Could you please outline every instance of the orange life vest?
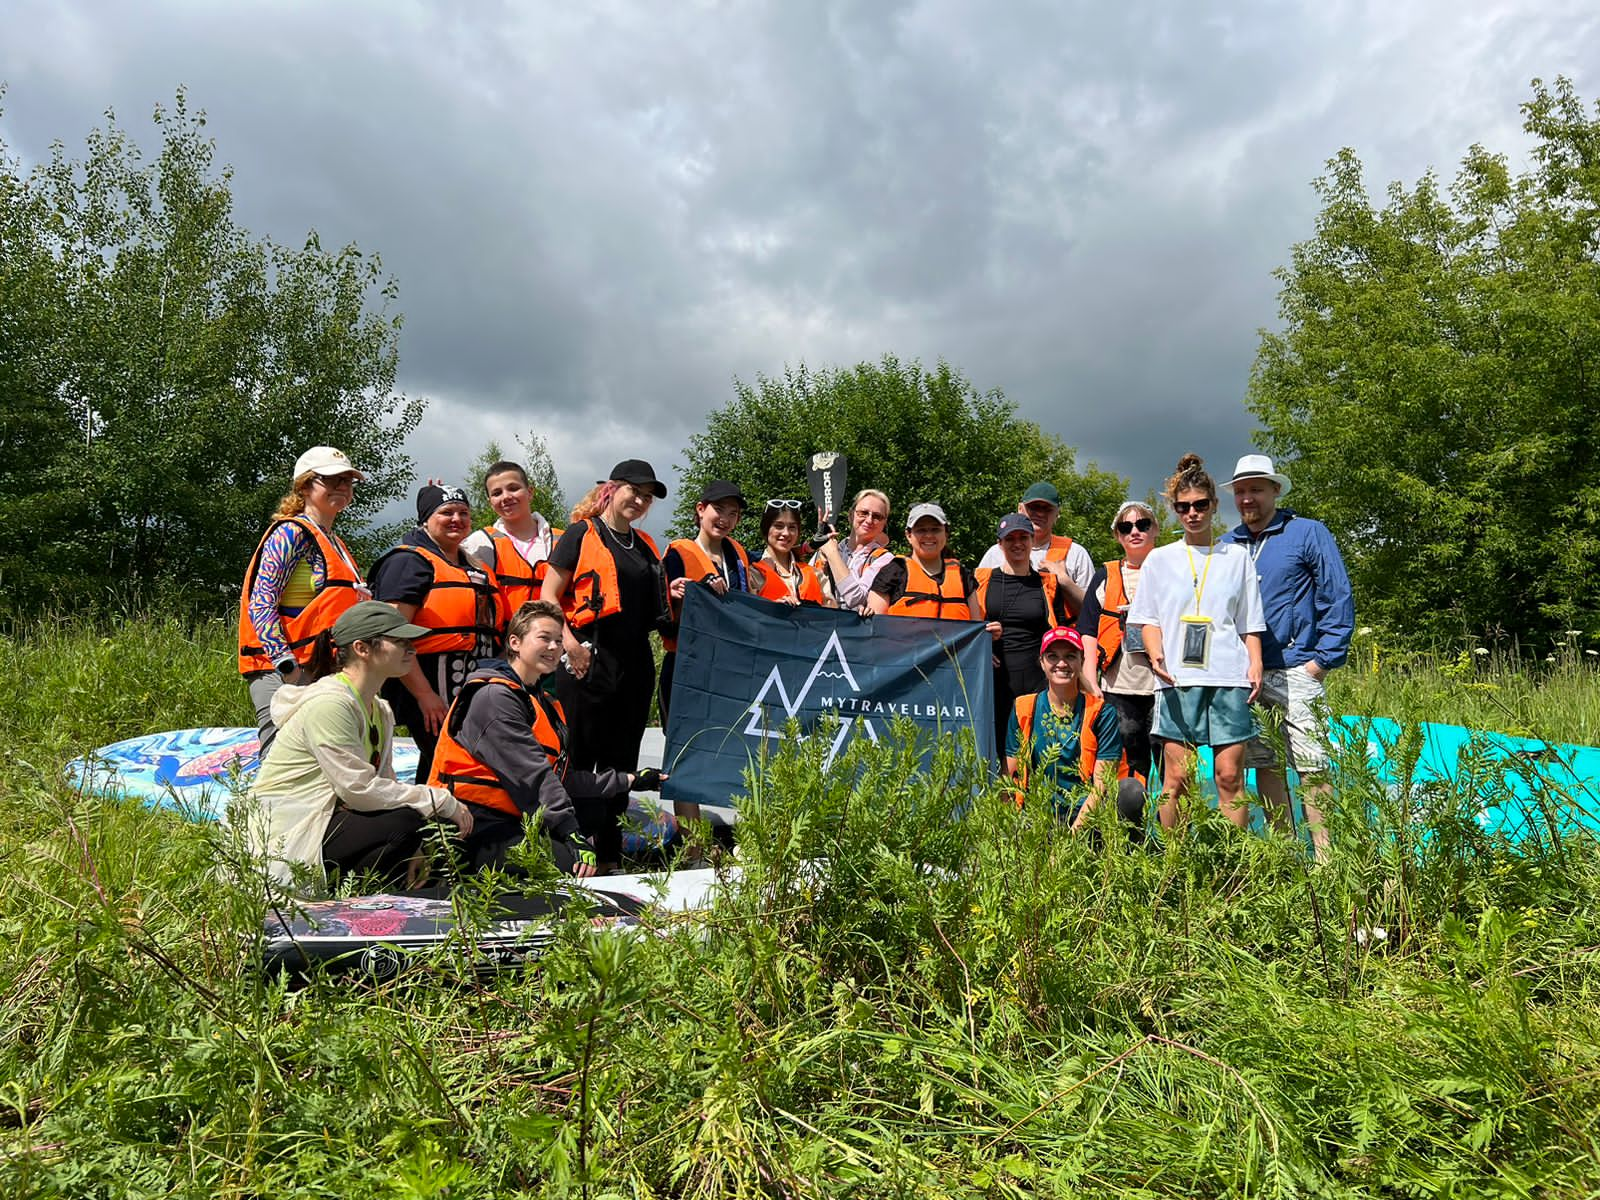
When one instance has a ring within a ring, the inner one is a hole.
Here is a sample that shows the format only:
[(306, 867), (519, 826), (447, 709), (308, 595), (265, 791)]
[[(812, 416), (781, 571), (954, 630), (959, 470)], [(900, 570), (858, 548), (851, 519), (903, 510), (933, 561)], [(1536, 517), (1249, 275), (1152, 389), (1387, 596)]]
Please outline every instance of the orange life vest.
[(1128, 602), (1122, 571), (1124, 560), (1114, 560), (1106, 564), (1105, 594), (1096, 634), (1098, 665), (1102, 672), (1108, 669), (1117, 658), (1123, 643), (1125, 619)]
[[(1032, 754), (1033, 723), (1039, 699), (1048, 693), (1040, 692), (1018, 697), (1015, 702), (1014, 710), (1019, 732), (1019, 748), (1015, 797), (1018, 807), (1022, 806), (1028, 785), (1028, 778)], [(1083, 693), (1084, 705), (1080, 735), (1079, 776), (1086, 786), (1092, 786), (1095, 776), (1098, 744), (1093, 725), (1105, 701), (1101, 697)], [(1128, 767), (1125, 754), (1118, 758), (1116, 773), (1119, 779), (1128, 777)]]
[(887, 610), (888, 615), (930, 617), (954, 620), (969, 620), (974, 619), (962, 590), (962, 574), (958, 561), (946, 557), (941, 578), (937, 580), (918, 563), (914, 555), (899, 556), (907, 571), (906, 591)]
[[(719, 577), (720, 573), (710, 557), (694, 539), (676, 539), (669, 544), (668, 551), (677, 550), (684, 563), (685, 577), (694, 582), (706, 582)], [(743, 587), (732, 585), (729, 590), (750, 591), (751, 565), (746, 549), (735, 539), (730, 537), (725, 539), (735, 550), (743, 571)], [(663, 634), (662, 641), (666, 651), (675, 652), (678, 640), (675, 633), (670, 635)], [(681, 609), (681, 602), (673, 602), (672, 607), (674, 620)]]
[[(493, 568), (510, 613), (514, 615), (525, 602), (539, 598), (549, 565), (547, 558), (530, 565), (511, 538), (492, 524), (483, 530), (489, 537), (495, 553)], [(564, 531), (550, 527), (551, 540), (558, 539)]]
[(421, 546), (401, 544), (388, 551), (379, 562), (394, 554), (406, 552), (418, 554), (430, 564), (433, 576), (429, 591), (411, 621), (433, 632), (415, 641), (416, 653), (422, 654), (473, 651), (480, 637), (497, 642), (510, 618), (493, 569), (479, 566), (476, 559), (469, 559), (486, 578), (476, 581), (466, 568), (453, 565), (435, 552)]
[(454, 699), (440, 733), (428, 781), (429, 785), (447, 788), (457, 799), (489, 807), (515, 816), (520, 814), (506, 781), (489, 767), (469, 754), (457, 739), (472, 698), (483, 687), (495, 684), (512, 688), (527, 698), (533, 735), (559, 777), (565, 775), (565, 716), (559, 700), (530, 696), (517, 681), (501, 676), (483, 676), (468, 680)]
[(269, 536), (282, 525), (295, 524), (312, 537), (324, 562), (325, 574), (324, 585), (298, 614), (280, 613), (280, 620), (287, 643), (297, 662), (304, 664), (309, 661), (313, 643), (320, 632), (330, 627), (342, 613), (364, 598), (364, 581), (349, 550), (338, 536), (322, 529), (315, 521), (306, 516), (298, 515), (273, 521), (263, 536), (248, 566), (241, 597), (238, 636), (238, 670), (245, 675), (275, 670), (277, 665), (264, 654), (260, 637), (249, 614), (250, 597), (259, 570), (262, 551)]
[[(803, 602), (823, 604), (823, 597), (820, 576), (810, 564), (802, 561), (796, 556), (791, 557), (792, 566), (799, 572), (798, 599)], [(765, 598), (780, 601), (786, 600), (790, 594), (787, 582), (779, 576), (775, 566), (764, 556), (760, 564), (764, 567), (765, 582), (758, 594)]]
[(1064, 561), (1074, 543), (1071, 537), (1052, 534), (1045, 556), (1045, 561)]
[[(575, 630), (581, 629), (595, 621), (621, 613), (621, 598), (615, 560), (597, 526), (600, 517), (588, 519), (571, 580), (561, 600), (569, 625)], [(633, 535), (640, 538), (658, 561), (660, 553), (653, 539), (641, 529), (632, 527)]]
[[(1051, 571), (1039, 572), (1047, 611), (1046, 616), (1048, 623), (1053, 627), (1056, 623), (1056, 597), (1059, 581)], [(1001, 569), (997, 568), (980, 568), (975, 573), (977, 584), (977, 595), (980, 612), (985, 619), (994, 619), (990, 614), (987, 595), (990, 579)]]

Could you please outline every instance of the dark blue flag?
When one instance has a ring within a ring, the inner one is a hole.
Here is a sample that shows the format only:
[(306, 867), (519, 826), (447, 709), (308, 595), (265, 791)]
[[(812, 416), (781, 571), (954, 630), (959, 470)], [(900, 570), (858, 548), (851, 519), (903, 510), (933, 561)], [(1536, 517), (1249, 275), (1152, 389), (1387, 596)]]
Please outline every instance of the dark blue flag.
[(994, 757), (992, 640), (982, 623), (884, 616), (863, 618), (852, 611), (779, 603), (740, 593), (718, 596), (705, 586), (690, 585), (685, 596), (666, 737), (664, 798), (724, 806), (743, 788), (743, 772), (752, 761), (779, 748), (792, 717), (805, 738), (828, 728), (830, 762), (853, 738), (881, 739), (898, 717), (912, 721), (929, 739), (971, 728), (980, 753)]

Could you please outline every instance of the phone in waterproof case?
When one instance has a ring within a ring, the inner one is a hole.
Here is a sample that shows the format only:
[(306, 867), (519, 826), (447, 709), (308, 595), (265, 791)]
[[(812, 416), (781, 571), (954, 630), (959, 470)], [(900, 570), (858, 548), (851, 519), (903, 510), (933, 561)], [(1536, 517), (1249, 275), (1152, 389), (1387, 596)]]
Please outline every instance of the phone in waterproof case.
[(1125, 652), (1129, 654), (1142, 653), (1146, 651), (1142, 624), (1128, 624), (1126, 608), (1119, 614), (1123, 627), (1123, 647)]
[(1179, 661), (1182, 666), (1203, 670), (1208, 667), (1212, 628), (1210, 617), (1192, 614), (1181, 617), (1183, 627), (1181, 651)]

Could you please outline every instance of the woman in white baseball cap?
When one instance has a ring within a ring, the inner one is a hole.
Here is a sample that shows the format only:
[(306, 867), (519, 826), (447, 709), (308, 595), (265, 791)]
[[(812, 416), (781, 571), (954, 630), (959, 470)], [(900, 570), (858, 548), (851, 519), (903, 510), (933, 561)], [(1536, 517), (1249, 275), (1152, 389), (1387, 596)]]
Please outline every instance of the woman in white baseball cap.
[(371, 595), (352, 553), (332, 529), (336, 519), (352, 502), (355, 483), (366, 479), (343, 452), (331, 446), (314, 446), (296, 460), (291, 490), (282, 498), (248, 566), (243, 583), (239, 616), (238, 669), (247, 681), (258, 722), (260, 755), (263, 761), (276, 733), (270, 710), (273, 696), (284, 682), (301, 683), (318, 634), (329, 629), (342, 613)]
[(959, 620), (983, 620), (976, 579), (971, 570), (946, 554), (949, 526), (943, 509), (936, 503), (923, 502), (912, 507), (905, 526), (912, 553), (894, 558), (878, 571), (867, 597), (871, 613)]

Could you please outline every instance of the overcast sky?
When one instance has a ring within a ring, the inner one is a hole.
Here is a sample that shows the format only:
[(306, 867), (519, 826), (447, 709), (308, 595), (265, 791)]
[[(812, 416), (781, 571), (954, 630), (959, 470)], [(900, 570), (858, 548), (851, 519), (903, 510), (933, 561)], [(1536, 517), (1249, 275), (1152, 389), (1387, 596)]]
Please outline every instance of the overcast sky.
[(308, 230), (379, 253), (400, 284), (402, 390), (430, 401), (411, 448), (421, 474), (455, 477), (492, 436), (506, 445), (531, 428), (547, 437), (571, 498), (621, 457), (648, 457), (666, 475), (707, 412), (732, 397), (732, 379), (881, 357), (948, 359), (982, 390), (997, 386), (1029, 416), (1144, 492), (1189, 448), (1226, 474), (1253, 428), (1241, 402), (1260, 327), (1276, 322), (1275, 269), (1310, 231), (1318, 207), (1310, 184), (1341, 145), (1358, 151), (1373, 191), (1433, 168), (1448, 178), (1473, 141), (1523, 159), (1519, 109), (1531, 78), (1568, 74), (1588, 100), (1600, 93), (1600, 7), (1590, 0), (1160, 3), (989, 2), (589, 3), (85, 3), (0, 0), (4, 140), (28, 162), (62, 138), (75, 153), (108, 106), (143, 139), (150, 109), (185, 85), (233, 172), (237, 217), (251, 232), (298, 245)]

